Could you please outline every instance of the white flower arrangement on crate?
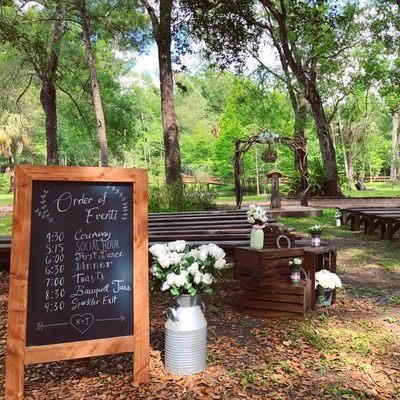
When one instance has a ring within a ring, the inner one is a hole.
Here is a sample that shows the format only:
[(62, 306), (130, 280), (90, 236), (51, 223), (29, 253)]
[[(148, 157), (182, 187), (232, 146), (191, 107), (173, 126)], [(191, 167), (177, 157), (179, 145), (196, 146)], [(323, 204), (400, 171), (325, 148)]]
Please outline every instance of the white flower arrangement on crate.
[(265, 210), (263, 207), (255, 205), (250, 205), (249, 209), (247, 212), (247, 220), (250, 224), (255, 225), (263, 225), (267, 223), (268, 222), (268, 218)]
[(318, 285), (325, 289), (333, 290), (337, 288), (341, 288), (342, 287), (342, 283), (338, 275), (329, 271), (325, 269), (318, 271), (315, 275), (315, 287), (317, 288)]
[(259, 135), (259, 139), (261, 143), (272, 143), (277, 142), (280, 140), (280, 136), (281, 135), (270, 132), (264, 132)]
[(303, 260), (299, 258), (293, 258), (293, 259), (289, 261), (289, 265), (293, 268), (300, 268), (303, 263)]
[(179, 240), (166, 244), (156, 244), (150, 247), (149, 251), (153, 256), (153, 263), (150, 272), (162, 282), (161, 291), (169, 290), (174, 297), (184, 294), (188, 294), (193, 296), (204, 292), (211, 293), (211, 285), (222, 269), (226, 267), (225, 252), (218, 246), (212, 243), (194, 248), (190, 248), (189, 244), (183, 240)]
[(309, 228), (309, 233), (313, 236), (319, 236), (321, 235), (323, 230), (321, 226), (316, 224), (316, 225), (313, 226)]

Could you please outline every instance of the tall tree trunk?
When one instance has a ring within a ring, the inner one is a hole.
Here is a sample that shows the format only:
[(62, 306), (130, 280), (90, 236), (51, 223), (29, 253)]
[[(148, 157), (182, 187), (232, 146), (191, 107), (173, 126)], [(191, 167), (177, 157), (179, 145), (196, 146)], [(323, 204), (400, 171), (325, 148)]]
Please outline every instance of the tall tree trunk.
[(85, 0), (81, 0), (80, 7), (80, 12), (83, 36), (87, 55), (87, 60), (90, 72), (90, 75), (92, 91), (93, 105), (97, 123), (97, 132), (99, 143), (99, 166), (104, 167), (108, 166), (108, 148), (106, 132), (106, 127), (104, 114), (100, 91), (97, 76), (97, 72), (93, 54), (93, 49), (90, 34), (89, 20), (88, 20)]
[(353, 151), (349, 151), (348, 156), (348, 175), (350, 183), (350, 187), (353, 188), (355, 188), (355, 173), (354, 169), (355, 165), (356, 155)]
[(179, 129), (178, 122), (175, 111), (173, 84), (173, 76), (171, 54), (172, 32), (171, 23), (172, 25), (172, 12), (173, 0), (160, 0), (160, 13), (158, 30), (157, 35), (158, 59), (159, 60), (160, 80), (161, 104), (162, 120), (164, 136), (165, 154), (165, 164), (166, 180), (167, 184), (178, 183), (182, 186), (181, 166), (181, 162), (179, 140)]
[(317, 131), (319, 142), (325, 173), (324, 194), (328, 196), (337, 196), (342, 194), (340, 186), (336, 160), (336, 154), (330, 133), (329, 125), (326, 118), (320, 95), (314, 88), (308, 94), (308, 99), (310, 103)]
[(47, 151), (47, 165), (58, 165), (59, 163), (58, 143), (57, 134), (57, 110), (56, 87), (56, 75), (58, 67), (60, 46), (63, 30), (63, 15), (62, 0), (56, 0), (55, 5), (54, 32), (50, 49), (49, 60), (46, 71), (42, 72), (40, 75), (41, 83), (40, 99), (45, 115), (45, 123)]
[(10, 182), (9, 193), (13, 193), (14, 192), (15, 174), (15, 163), (14, 156), (10, 150), (10, 153), (8, 154), (9, 168), (10, 178)]
[(390, 178), (391, 181), (395, 181), (397, 177), (397, 173), (398, 151), (398, 142), (399, 120), (399, 109), (397, 109), (393, 112), (392, 119), (392, 155), (391, 159)]
[(362, 151), (361, 170), (359, 176), (359, 182), (361, 190), (366, 190), (367, 188), (365, 184), (365, 176), (366, 156), (366, 151), (365, 138), (362, 142)]
[(47, 152), (47, 165), (59, 165), (58, 141), (57, 136), (57, 112), (56, 89), (53, 80), (45, 81), (42, 80), (42, 84), (40, 94), (40, 99), (45, 115), (46, 146)]
[(340, 142), (341, 142), (342, 152), (344, 164), (346, 178), (350, 180), (352, 178), (349, 174), (349, 170), (348, 163), (347, 153), (344, 136), (342, 119), (341, 118), (340, 110), (338, 110), (338, 127)]
[(254, 148), (255, 152), (255, 158), (256, 176), (256, 185), (257, 195), (259, 195), (261, 194), (260, 187), (259, 170), (258, 159), (258, 151), (257, 146), (256, 144)]
[[(275, 2), (271, 0), (260, 0), (264, 7), (270, 12), (272, 17), (274, 18), (278, 25), (279, 45), (286, 62), (305, 91), (307, 99), (311, 106), (312, 112), (318, 135), (323, 164), (326, 175), (324, 185), (324, 195), (341, 196), (341, 190), (339, 182), (339, 177), (336, 162), (336, 156), (335, 151), (330, 134), (329, 125), (325, 114), (321, 97), (316, 84), (317, 80), (316, 59), (314, 59), (308, 76), (304, 68), (303, 64), (296, 59), (293, 52), (293, 45), (290, 41), (287, 29), (287, 15), (284, 2), (280, 0), (280, 11), (276, 6)], [(275, 36), (274, 27), (270, 26), (268, 30), (271, 36)]]
[(308, 103), (306, 99), (303, 90), (298, 97), (298, 106), (295, 110), (295, 119), (294, 136), (298, 144), (295, 148), (294, 161), (296, 169), (301, 171), (301, 178), (300, 187), (301, 185), (300, 202), (300, 206), (308, 206), (308, 191), (309, 187), (308, 174), (308, 163), (306, 146), (305, 129), (307, 118)]

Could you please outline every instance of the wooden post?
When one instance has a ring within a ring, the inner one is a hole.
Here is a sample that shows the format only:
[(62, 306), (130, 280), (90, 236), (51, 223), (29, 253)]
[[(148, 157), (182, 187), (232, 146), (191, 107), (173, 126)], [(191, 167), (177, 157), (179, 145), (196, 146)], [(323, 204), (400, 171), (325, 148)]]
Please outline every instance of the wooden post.
[(21, 169), (17, 167), (16, 172), (16, 184), (14, 201), (13, 232), (13, 238), (17, 237), (21, 240), (13, 240), (11, 259), (11, 266), (9, 292), (8, 319), (8, 328), (6, 358), (5, 399), (15, 400), (19, 400), (23, 399), (24, 387), (24, 375), (25, 353), (26, 346), (25, 341), (25, 332), (27, 301), (28, 275), (28, 270), (30, 246), (30, 233), (31, 209), (26, 204), (31, 204), (32, 188), (32, 181)]
[(274, 171), (266, 175), (271, 179), (272, 185), (272, 189), (270, 207), (272, 209), (278, 209), (282, 208), (281, 203), (281, 199), (279, 187), (279, 178), (283, 176), (282, 175), (279, 171)]

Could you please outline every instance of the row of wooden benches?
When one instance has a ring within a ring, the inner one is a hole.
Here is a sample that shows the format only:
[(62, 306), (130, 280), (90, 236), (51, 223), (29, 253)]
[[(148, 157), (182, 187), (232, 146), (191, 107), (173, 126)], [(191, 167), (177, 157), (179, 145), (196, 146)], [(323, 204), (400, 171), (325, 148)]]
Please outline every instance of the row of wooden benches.
[[(250, 232), (252, 227), (247, 221), (246, 210), (226, 210), (222, 211), (205, 211), (191, 212), (169, 213), (149, 213), (149, 245), (156, 243), (164, 243), (177, 240), (185, 240), (196, 246), (212, 242), (223, 248), (227, 253), (231, 253), (234, 248), (249, 245)], [(11, 236), (0, 237), (0, 262), (3, 269), (8, 267), (10, 258), (11, 246)], [(296, 238), (300, 241), (307, 235), (296, 234)], [(275, 221), (271, 219), (270, 224), (274, 226), (282, 226)]]
[(372, 206), (366, 207), (338, 207), (342, 215), (342, 220), (343, 224), (350, 224), (350, 229), (353, 231), (359, 231), (364, 228), (365, 234), (373, 234), (379, 229), (381, 239), (387, 239), (392, 240), (394, 236), (400, 229), (400, 205), (393, 207)]

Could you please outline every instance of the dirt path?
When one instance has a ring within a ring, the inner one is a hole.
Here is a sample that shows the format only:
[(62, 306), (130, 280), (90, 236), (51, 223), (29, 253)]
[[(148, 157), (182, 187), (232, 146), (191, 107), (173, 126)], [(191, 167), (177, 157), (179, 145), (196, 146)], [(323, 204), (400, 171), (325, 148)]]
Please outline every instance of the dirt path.
[[(391, 271), (380, 265), (378, 254), (382, 242), (355, 239), (337, 239), (334, 244), (340, 249), (339, 270), (346, 288), (339, 293), (338, 302), (328, 310), (316, 311), (303, 321), (254, 318), (243, 315), (238, 308), (241, 284), (232, 279), (232, 271), (228, 271), (217, 283), (211, 296), (207, 296), (207, 319), (209, 326), (207, 371), (189, 378), (166, 375), (163, 370), (162, 357), (165, 316), (164, 311), (172, 304), (169, 296), (156, 290), (151, 290), (151, 383), (138, 387), (131, 384), (132, 358), (129, 354), (31, 366), (26, 369), (26, 399), (54, 400), (59, 399), (89, 400), (156, 399), (212, 400), (267, 399), (400, 399), (400, 309), (390, 300), (400, 288), (399, 271)], [(0, 388), (4, 381), (4, 350), (6, 331), (7, 286), (8, 274), (0, 272), (0, 344), (3, 350), (0, 357)]]

